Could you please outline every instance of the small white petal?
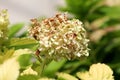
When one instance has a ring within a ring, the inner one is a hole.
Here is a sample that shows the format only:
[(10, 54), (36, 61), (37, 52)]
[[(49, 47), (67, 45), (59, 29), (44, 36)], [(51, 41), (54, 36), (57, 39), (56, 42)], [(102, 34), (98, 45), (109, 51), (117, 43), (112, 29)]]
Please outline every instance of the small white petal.
[(79, 57), (81, 57), (81, 54), (78, 52), (76, 55)]

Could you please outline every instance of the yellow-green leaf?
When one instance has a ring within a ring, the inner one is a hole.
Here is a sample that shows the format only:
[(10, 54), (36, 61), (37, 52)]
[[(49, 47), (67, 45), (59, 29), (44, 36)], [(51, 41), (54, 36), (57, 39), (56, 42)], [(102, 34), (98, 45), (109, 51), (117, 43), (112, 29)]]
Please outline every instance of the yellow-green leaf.
[(14, 38), (10, 40), (10, 46), (24, 46), (32, 44), (37, 44), (37, 41), (33, 39), (29, 38)]

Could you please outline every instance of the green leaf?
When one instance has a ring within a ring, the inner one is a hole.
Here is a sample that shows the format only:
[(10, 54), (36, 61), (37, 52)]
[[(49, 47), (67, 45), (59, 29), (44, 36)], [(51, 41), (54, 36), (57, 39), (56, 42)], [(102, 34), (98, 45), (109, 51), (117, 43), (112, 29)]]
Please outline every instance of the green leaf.
[(31, 65), (32, 64), (31, 60), (32, 56), (31, 54), (22, 54), (24, 55), (20, 55), (20, 57), (18, 59), (19, 63), (21, 68), (25, 68)]
[(13, 37), (16, 33), (22, 29), (24, 25), (24, 23), (18, 23), (16, 24), (15, 24), (11, 26), (10, 26), (8, 35), (9, 37)]
[(84, 21), (84, 19), (88, 20), (89, 17), (88, 16), (92, 14), (93, 14), (92, 18), (93, 18), (95, 13), (97, 13), (95, 11), (99, 9), (103, 4), (103, 1), (105, 0), (84, 0), (86, 1), (82, 0), (65, 0), (66, 4), (66, 7), (62, 7), (58, 9), (61, 11), (68, 12), (73, 14), (76, 18), (78, 18), (83, 21)]
[(33, 39), (29, 38), (12, 38), (10, 41), (10, 45), (8, 46), (12, 47), (21, 46), (25, 46), (30, 45), (37, 44), (37, 41)]
[(120, 6), (115, 6), (111, 7), (105, 7), (100, 10), (106, 14), (106, 16), (107, 16), (111, 18), (112, 19), (120, 19)]
[(0, 63), (1, 63), (6, 60), (10, 58), (13, 54), (14, 53), (14, 49), (9, 49), (11, 50), (6, 50), (4, 54), (2, 55), (0, 55)]
[(112, 44), (110, 44), (106, 47), (105, 51), (108, 52), (114, 48), (116, 47), (120, 47), (120, 43), (119, 45), (120, 41), (120, 38), (115, 38), (112, 42)]
[(18, 80), (38, 80), (39, 77), (35, 75), (22, 75), (24, 76), (19, 76)]
[(49, 65), (48, 64), (44, 71), (44, 75), (52, 77), (50, 76), (54, 76), (55, 73), (65, 64), (66, 60), (62, 60), (57, 62), (56, 61), (52, 61)]

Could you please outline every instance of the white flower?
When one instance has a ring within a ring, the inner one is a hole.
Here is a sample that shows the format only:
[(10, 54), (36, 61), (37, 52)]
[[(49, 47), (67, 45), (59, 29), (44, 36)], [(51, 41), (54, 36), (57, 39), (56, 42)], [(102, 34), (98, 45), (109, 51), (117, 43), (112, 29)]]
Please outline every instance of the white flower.
[(19, 75), (19, 70), (20, 66), (19, 68), (19, 63), (17, 62), (15, 58), (11, 58), (3, 62), (3, 64), (0, 64), (0, 80), (17, 80), (17, 78)]
[(66, 15), (59, 14), (58, 13), (55, 17), (46, 19), (40, 22), (36, 19), (32, 19), (32, 26), (29, 31), (30, 35), (36, 39), (37, 41), (38, 39), (40, 46), (39, 44), (40, 56), (53, 56), (51, 57), (57, 59), (59, 56), (59, 58), (63, 57), (69, 59), (69, 60), (77, 58), (80, 58), (82, 56), (86, 56), (90, 55), (88, 53), (89, 48), (88, 50), (88, 41), (90, 40), (86, 39), (86, 32), (82, 25), (82, 21), (81, 23), (80, 21), (76, 19), (70, 20), (67, 19)]

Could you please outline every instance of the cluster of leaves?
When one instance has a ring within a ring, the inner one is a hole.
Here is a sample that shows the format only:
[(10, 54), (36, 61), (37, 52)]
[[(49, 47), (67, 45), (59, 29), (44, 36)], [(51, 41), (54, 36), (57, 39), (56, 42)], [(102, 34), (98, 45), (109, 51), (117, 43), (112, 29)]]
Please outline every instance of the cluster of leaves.
[[(106, 0), (65, 0), (66, 4), (66, 6), (64, 7), (59, 7), (59, 10), (64, 12), (68, 12), (73, 17), (80, 19), (84, 24), (85, 28), (87, 29), (88, 35), (89, 38), (91, 42), (90, 41), (90, 46), (89, 46), (91, 50), (90, 53), (90, 57), (87, 58), (89, 59), (79, 61), (67, 62), (65, 66), (61, 68), (62, 72), (64, 69), (66, 72), (66, 68), (68, 69), (67, 72), (74, 74), (74, 72), (78, 71), (78, 69), (80, 70), (84, 70), (88, 69), (88, 68), (91, 64), (99, 62), (108, 64), (114, 70), (115, 80), (119, 80), (120, 78), (120, 58), (119, 60), (120, 54), (120, 18), (120, 6), (118, 5), (108, 6), (110, 5), (106, 3)], [(73, 68), (69, 70), (68, 68)]]
[(2, 61), (8, 59), (11, 57), (15, 50), (20, 49), (28, 48), (32, 49), (33, 47), (32, 46), (36, 44), (37, 44), (35, 40), (33, 39), (32, 39), (25, 37), (26, 33), (26, 31), (22, 32), (19, 36), (18, 33), (23, 27), (25, 25), (23, 23), (19, 23), (17, 24), (9, 25), (9, 29), (8, 26), (3, 34), (6, 34), (6, 38), (2, 38), (2, 40), (0, 37), (0, 42), (2, 42), (0, 45), (0, 63), (4, 62)]
[[(21, 30), (23, 31), (22, 29), (23, 29), (23, 28), (26, 25), (22, 23), (17, 23), (18, 24), (6, 25), (6, 26), (2, 26), (2, 25), (0, 25), (0, 30), (3, 30), (4, 29), (4, 31), (3, 34), (5, 38), (2, 37), (0, 37), (0, 66), (4, 65), (5, 63), (8, 60), (9, 63), (10, 59), (12, 59), (14, 56), (13, 56), (16, 53), (16, 55), (20, 55), (18, 59), (18, 61), (20, 66), (20, 72), (22, 72), (23, 70), (26, 69), (28, 66), (32, 65), (31, 58), (33, 58), (34, 57), (33, 54), (28, 54), (28, 52), (27, 51), (26, 52), (23, 50), (23, 51), (21, 51), (22, 49), (26, 49), (27, 48), (28, 49), (34, 50), (36, 48), (34, 47), (38, 43), (33, 39), (26, 37), (27, 34), (26, 33), (27, 33), (27, 31), (21, 32)], [(0, 77), (0, 79), (3, 79), (4, 77), (7, 77), (7, 76), (5, 76), (6, 74), (3, 75), (3, 73), (6, 73), (6, 72), (3, 72), (1, 75), (3, 76)], [(8, 66), (4, 67), (3, 68), (7, 69), (7, 67), (11, 67), (11, 66), (9, 66), (9, 64), (7, 63), (6, 64), (8, 64)], [(19, 80), (25, 80), (25, 79), (21, 79), (21, 76), (19, 76), (20, 79)], [(10, 75), (12, 72), (9, 72)], [(14, 63), (10, 63), (10, 64), (14, 64)], [(18, 53), (16, 52), (18, 50)], [(23, 55), (20, 55), (20, 54), (23, 54)], [(6, 78), (6, 80), (9, 80)], [(1, 22), (0, 24), (2, 24)], [(0, 67), (1, 69), (2, 67)], [(5, 71), (7, 71), (6, 69)], [(3, 78), (1, 78), (1, 77), (3, 77)], [(18, 34), (18, 33), (20, 33)], [(5, 35), (4, 34), (5, 34)], [(19, 50), (20, 50), (20, 51)], [(14, 66), (14, 65), (13, 65)], [(4, 70), (3, 71), (4, 71)], [(8, 72), (7, 72), (8, 73)], [(16, 73), (15, 73), (16, 74)], [(12, 77), (12, 76), (11, 76)], [(31, 76), (30, 77), (31, 77)], [(34, 77), (34, 76), (33, 76)], [(11, 79), (10, 80), (11, 80)], [(26, 80), (27, 80), (27, 79)]]

